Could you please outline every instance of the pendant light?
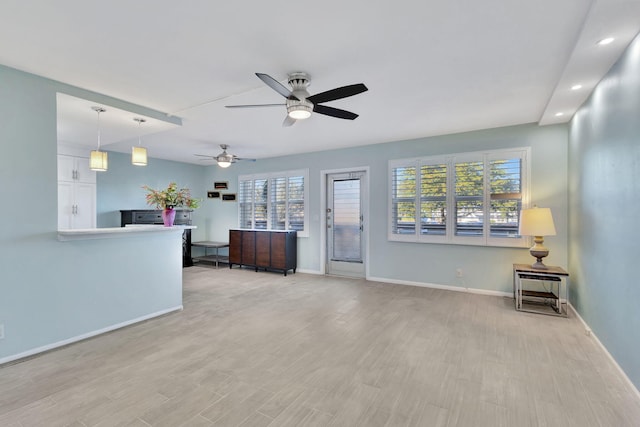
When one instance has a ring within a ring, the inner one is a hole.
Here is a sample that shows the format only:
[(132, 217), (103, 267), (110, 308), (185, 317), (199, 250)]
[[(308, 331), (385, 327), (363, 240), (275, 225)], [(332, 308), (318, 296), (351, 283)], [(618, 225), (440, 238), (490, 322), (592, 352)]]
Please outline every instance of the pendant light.
[(146, 166), (148, 162), (147, 161), (147, 149), (141, 146), (141, 124), (147, 121), (141, 118), (133, 118), (134, 121), (138, 122), (139, 132), (139, 137), (138, 146), (132, 146), (132, 155), (131, 160), (133, 165), (140, 166)]
[(92, 150), (90, 154), (90, 169), (96, 171), (106, 171), (108, 168), (108, 156), (107, 152), (100, 151), (100, 113), (107, 111), (104, 108), (95, 106), (91, 108), (98, 113), (98, 129), (97, 146), (97, 150)]

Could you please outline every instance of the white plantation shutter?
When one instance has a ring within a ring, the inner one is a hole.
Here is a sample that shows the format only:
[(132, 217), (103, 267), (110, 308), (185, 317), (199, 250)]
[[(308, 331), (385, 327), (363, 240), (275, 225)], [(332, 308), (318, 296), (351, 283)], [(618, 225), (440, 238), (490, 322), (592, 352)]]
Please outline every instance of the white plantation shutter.
[(490, 160), (490, 233), (492, 237), (516, 237), (518, 234), (520, 213), (522, 206), (522, 158), (510, 158), (512, 159)]
[(484, 161), (476, 161), (474, 162), (463, 162), (455, 164), (455, 230), (454, 232), (456, 236), (483, 236), (484, 208)]
[(241, 228), (269, 229), (282, 230), (297, 230), (302, 237), (308, 235), (308, 194), (305, 187), (305, 182), (308, 178), (308, 170), (275, 173), (260, 175), (247, 175), (239, 177), (239, 223)]
[(420, 215), (421, 227), (420, 232), (424, 235), (446, 235), (447, 207), (447, 164), (434, 164), (421, 166), (420, 181)]
[(268, 209), (267, 205), (268, 197), (268, 183), (267, 179), (254, 179), (253, 199), (254, 205), (253, 220), (254, 224), (253, 228), (258, 229), (268, 229)]
[(305, 176), (290, 176), (288, 180), (287, 207), (287, 228), (293, 230), (301, 231), (304, 230), (305, 214)]
[(287, 191), (287, 178), (284, 177), (271, 178), (271, 208), (270, 212), (271, 222), (270, 227), (271, 229), (284, 230), (286, 229), (286, 213)]
[(389, 161), (389, 240), (435, 243), (451, 243), (479, 245), (527, 247), (528, 241), (517, 234), (520, 210), (526, 205), (528, 192), (529, 148), (472, 153), (463, 153), (454, 155)]
[(400, 235), (415, 234), (416, 230), (416, 166), (407, 166), (405, 167), (396, 167), (392, 169), (391, 190), (392, 195), (391, 208), (391, 233)]
[(239, 183), (239, 193), (238, 197), (239, 205), (239, 227), (249, 229), (253, 228), (253, 202), (252, 198), (253, 190), (253, 180), (241, 180)]

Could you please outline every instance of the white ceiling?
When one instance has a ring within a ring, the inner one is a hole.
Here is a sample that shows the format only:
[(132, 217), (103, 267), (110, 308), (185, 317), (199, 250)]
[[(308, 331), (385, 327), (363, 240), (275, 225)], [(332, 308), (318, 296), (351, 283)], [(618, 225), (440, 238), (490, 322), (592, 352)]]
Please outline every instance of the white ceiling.
[[(543, 124), (567, 122), (640, 29), (640, 0), (538, 0), (520, 1), (498, 0), (398, 0), (385, 2), (365, 0), (302, 2), (276, 0), (223, 2), (196, 0), (185, 2), (162, 0), (113, 1), (61, 0), (3, 0), (0, 9), (0, 63), (162, 112), (182, 119), (182, 126), (167, 125), (158, 120), (144, 124), (143, 142), (152, 157), (202, 164), (193, 154), (219, 154), (221, 142), (231, 145), (231, 152), (242, 157), (261, 158), (535, 122)], [(312, 75), (311, 94), (354, 83), (366, 83), (369, 92), (325, 104), (361, 114), (354, 122), (315, 114), (289, 128), (282, 128), (285, 108), (227, 109), (225, 105), (283, 102), (283, 98), (256, 78), (255, 71), (269, 74), (286, 85), (287, 72), (304, 71)], [(97, 115), (89, 108), (97, 103), (59, 96), (59, 138), (68, 143), (95, 144)], [(140, 133), (132, 115), (103, 113), (102, 142), (105, 149), (128, 152)], [(608, 46), (596, 46), (597, 41), (610, 36), (616, 39)], [(578, 82), (584, 86), (579, 91), (569, 89)]]

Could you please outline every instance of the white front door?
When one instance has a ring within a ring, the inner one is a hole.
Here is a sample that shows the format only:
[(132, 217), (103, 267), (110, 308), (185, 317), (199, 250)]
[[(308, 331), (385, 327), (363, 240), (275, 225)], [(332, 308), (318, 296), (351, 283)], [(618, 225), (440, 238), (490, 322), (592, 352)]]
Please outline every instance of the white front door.
[(327, 174), (327, 206), (326, 211), (327, 243), (326, 274), (354, 277), (365, 277), (365, 270), (364, 217), (363, 209), (366, 204), (363, 199), (365, 171)]

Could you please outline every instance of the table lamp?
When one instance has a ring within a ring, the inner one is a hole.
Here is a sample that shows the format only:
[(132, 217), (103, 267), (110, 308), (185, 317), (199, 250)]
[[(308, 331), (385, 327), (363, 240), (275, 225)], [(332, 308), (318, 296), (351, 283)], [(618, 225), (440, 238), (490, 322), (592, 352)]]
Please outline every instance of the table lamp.
[(535, 269), (547, 269), (548, 267), (541, 260), (549, 254), (549, 250), (543, 246), (544, 236), (556, 235), (556, 232), (550, 208), (541, 208), (535, 207), (530, 209), (522, 209), (520, 219), (520, 229), (519, 234), (525, 236), (534, 236), (534, 244), (530, 249), (530, 254), (538, 260), (531, 267)]

